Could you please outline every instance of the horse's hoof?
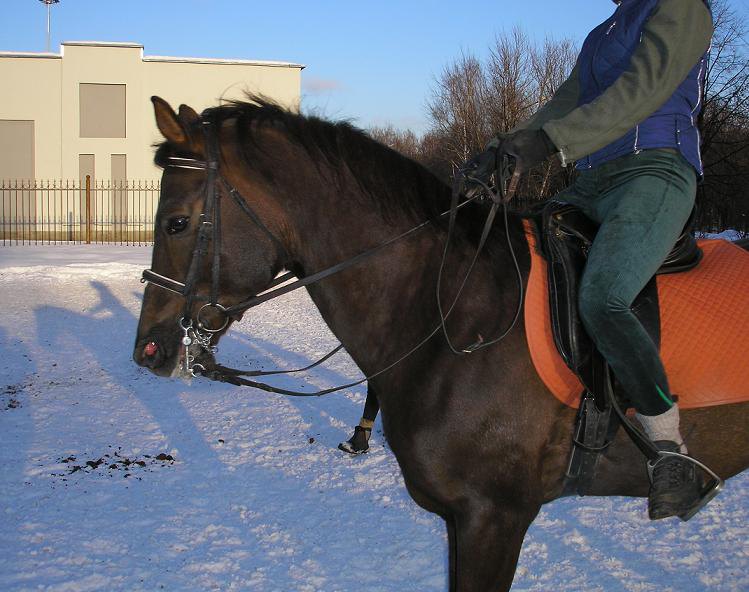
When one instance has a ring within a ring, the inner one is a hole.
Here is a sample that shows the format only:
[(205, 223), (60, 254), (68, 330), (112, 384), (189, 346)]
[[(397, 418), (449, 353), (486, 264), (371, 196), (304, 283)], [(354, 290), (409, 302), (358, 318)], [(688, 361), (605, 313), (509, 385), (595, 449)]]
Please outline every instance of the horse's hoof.
[(338, 444), (338, 449), (348, 453), (356, 455), (361, 454), (368, 452), (369, 448), (368, 446), (363, 449), (357, 449), (352, 445), (350, 441), (345, 441), (347, 442), (342, 442)]
[(371, 434), (371, 429), (356, 426), (352, 437), (347, 441), (339, 443), (338, 448), (341, 450), (350, 454), (362, 454), (368, 452), (369, 448), (368, 441)]

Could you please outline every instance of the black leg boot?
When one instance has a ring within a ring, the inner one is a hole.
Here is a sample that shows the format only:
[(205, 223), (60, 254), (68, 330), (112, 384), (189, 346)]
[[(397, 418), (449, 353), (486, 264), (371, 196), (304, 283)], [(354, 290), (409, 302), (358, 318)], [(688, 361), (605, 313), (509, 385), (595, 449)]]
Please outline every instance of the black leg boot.
[(368, 441), (371, 436), (371, 428), (364, 428), (360, 426), (355, 426), (354, 433), (348, 441), (339, 443), (338, 448), (341, 450), (351, 454), (359, 454), (366, 453), (369, 449)]

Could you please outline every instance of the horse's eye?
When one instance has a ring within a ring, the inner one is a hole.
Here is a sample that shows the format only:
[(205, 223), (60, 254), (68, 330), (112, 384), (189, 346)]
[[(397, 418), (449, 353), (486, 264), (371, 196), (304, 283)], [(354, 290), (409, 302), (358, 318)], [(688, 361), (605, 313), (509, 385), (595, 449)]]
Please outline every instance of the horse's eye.
[(168, 221), (166, 230), (168, 234), (172, 235), (181, 232), (186, 229), (189, 223), (190, 218), (187, 216), (180, 216), (169, 219)]

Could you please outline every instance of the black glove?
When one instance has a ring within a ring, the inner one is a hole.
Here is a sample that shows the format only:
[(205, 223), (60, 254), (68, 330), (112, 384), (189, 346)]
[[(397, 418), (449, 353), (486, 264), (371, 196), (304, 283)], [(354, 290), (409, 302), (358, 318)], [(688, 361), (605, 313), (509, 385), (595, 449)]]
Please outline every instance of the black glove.
[(507, 134), (499, 134), (487, 143), (483, 152), (476, 154), (463, 165), (460, 170), (464, 178), (465, 184), (464, 188), (466, 197), (471, 197), (477, 193), (485, 190), (484, 185), (490, 185), (492, 175), (496, 172), (499, 163), (498, 158), (498, 150), (504, 139), (508, 138)]
[(497, 167), (497, 145), (489, 146), (484, 151), (477, 154), (470, 159), (459, 169), (465, 178), (467, 187), (476, 186), (480, 187), (480, 183), (488, 184)]
[(503, 139), (497, 149), (496, 158), (500, 163), (506, 156), (514, 165), (514, 171), (522, 173), (543, 162), (558, 151), (556, 147), (545, 132), (540, 129), (534, 130), (522, 129)]

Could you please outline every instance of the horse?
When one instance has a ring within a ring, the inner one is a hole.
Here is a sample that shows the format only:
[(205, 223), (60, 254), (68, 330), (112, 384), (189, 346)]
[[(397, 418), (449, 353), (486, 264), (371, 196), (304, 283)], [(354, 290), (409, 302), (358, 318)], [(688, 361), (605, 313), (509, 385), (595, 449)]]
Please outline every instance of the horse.
[[(450, 188), (417, 163), (380, 144), (350, 124), (303, 115), (257, 96), (197, 112), (183, 104), (177, 113), (163, 99), (153, 97), (156, 124), (165, 140), (157, 149), (155, 163), (164, 167), (155, 231), (152, 268), (161, 277), (194, 287), (191, 300), (151, 283), (145, 288), (133, 359), (162, 377), (180, 373), (185, 352), (180, 340), (188, 336), (185, 319), (199, 318), (205, 305), (220, 318), (205, 320), (216, 328), (209, 344), (214, 344), (243, 311), (231, 309), (267, 289), (283, 269), (302, 279), (382, 244), (427, 219), (432, 222), (356, 264), (305, 287), (324, 320), (369, 381), (381, 409), (383, 432), (400, 466), (407, 491), (417, 504), (444, 519), (448, 535), (450, 591), (457, 592), (509, 591), (525, 534), (543, 504), (561, 497), (576, 411), (554, 398), (537, 375), (529, 353), (523, 319), (496, 345), (456, 356), (436, 328), (440, 323), (435, 288), (449, 228), (440, 215), (450, 204)], [(495, 226), (465, 285), (465, 297), (454, 300), (479, 241), (486, 206), (474, 203), (461, 209), (445, 261), (440, 297), (447, 303), (456, 302), (444, 328), (458, 347), (491, 338), (510, 327), (521, 297), (513, 261), (514, 250), (522, 282), (527, 280), (531, 256), (520, 215), (509, 213), (506, 228)], [(726, 479), (749, 466), (749, 403), (739, 403), (682, 411), (682, 426), (690, 452)], [(650, 487), (644, 459), (621, 429), (601, 460), (590, 495), (646, 496)], [(215, 191), (221, 209), (206, 213), (206, 191)], [(220, 240), (205, 240), (204, 226), (220, 224)], [(222, 324), (220, 310), (232, 311)]]

